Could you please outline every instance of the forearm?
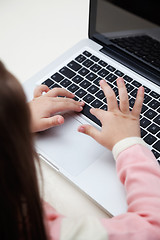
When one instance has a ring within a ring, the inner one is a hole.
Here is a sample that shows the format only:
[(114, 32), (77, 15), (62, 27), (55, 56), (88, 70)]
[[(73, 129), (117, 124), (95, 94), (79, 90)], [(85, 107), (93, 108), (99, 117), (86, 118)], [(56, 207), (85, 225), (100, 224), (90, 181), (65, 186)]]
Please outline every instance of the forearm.
[[(127, 213), (113, 218), (108, 220), (107, 219), (101, 220), (106, 229), (108, 233), (109, 239), (137, 239), (160, 239), (160, 219), (159, 215), (160, 207), (160, 193), (159, 189), (160, 183), (160, 169), (156, 160), (152, 153), (146, 147), (141, 144), (137, 144), (129, 147), (121, 152), (116, 159), (117, 163), (117, 169), (118, 175), (126, 190), (126, 195), (127, 199), (128, 207)], [(125, 143), (119, 147), (119, 150), (123, 146), (124, 150), (125, 148)], [(126, 141), (126, 145), (128, 145), (128, 141)], [(114, 155), (119, 154), (115, 154), (115, 150)]]

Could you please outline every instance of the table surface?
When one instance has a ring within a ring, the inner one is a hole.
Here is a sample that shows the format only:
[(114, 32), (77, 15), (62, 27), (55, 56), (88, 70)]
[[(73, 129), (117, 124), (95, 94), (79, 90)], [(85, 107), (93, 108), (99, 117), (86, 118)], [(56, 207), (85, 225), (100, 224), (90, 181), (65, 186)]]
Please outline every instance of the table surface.
[[(82, 39), (87, 38), (88, 34), (88, 24), (89, 0), (29, 0), (25, 1), (19, 0), (0, 0), (0, 60), (4, 62), (6, 66), (19, 80), (22, 83), (55, 59), (65, 51)], [(108, 217), (106, 213), (93, 202), (89, 199), (73, 185), (52, 169), (52, 168), (42, 161), (41, 164), (43, 176), (43, 181), (40, 176), (38, 178), (42, 196), (47, 201), (61, 213), (67, 216), (76, 217), (84, 215), (90, 215), (100, 217)]]

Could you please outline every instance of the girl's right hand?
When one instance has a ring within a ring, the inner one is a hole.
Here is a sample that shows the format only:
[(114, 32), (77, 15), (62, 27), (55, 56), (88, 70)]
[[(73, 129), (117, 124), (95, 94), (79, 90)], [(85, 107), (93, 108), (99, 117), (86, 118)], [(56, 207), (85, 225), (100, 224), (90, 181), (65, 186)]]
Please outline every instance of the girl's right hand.
[(118, 90), (119, 90), (120, 105), (118, 106), (117, 100), (114, 92), (104, 79), (100, 81), (100, 85), (106, 97), (108, 106), (108, 112), (101, 109), (92, 108), (91, 113), (98, 118), (101, 122), (102, 126), (101, 130), (99, 130), (94, 127), (90, 125), (83, 125), (78, 128), (78, 131), (87, 134), (93, 138), (102, 145), (111, 150), (116, 143), (125, 138), (130, 137), (140, 137), (140, 128), (139, 117), (141, 110), (143, 102), (144, 94), (144, 88), (141, 86), (138, 90), (136, 100), (132, 111), (129, 110), (129, 104), (128, 95), (123, 78), (118, 78), (117, 81)]

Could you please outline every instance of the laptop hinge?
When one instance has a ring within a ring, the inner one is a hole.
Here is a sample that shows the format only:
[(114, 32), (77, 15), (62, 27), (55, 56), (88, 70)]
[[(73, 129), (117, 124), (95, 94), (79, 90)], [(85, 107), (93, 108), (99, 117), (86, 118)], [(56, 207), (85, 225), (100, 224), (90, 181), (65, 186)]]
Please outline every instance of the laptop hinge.
[(146, 64), (126, 53), (113, 45), (108, 45), (110, 46), (106, 46), (99, 50), (104, 54), (109, 56), (132, 70), (137, 73), (148, 79), (159, 86), (160, 86), (160, 72), (157, 70), (152, 68)]

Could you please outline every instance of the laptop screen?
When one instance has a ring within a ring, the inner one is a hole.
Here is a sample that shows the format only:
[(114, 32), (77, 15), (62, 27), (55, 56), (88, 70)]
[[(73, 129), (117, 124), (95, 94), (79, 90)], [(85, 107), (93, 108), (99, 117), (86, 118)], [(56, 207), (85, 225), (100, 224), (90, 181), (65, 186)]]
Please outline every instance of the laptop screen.
[[(132, 34), (146, 34), (146, 31), (157, 28), (160, 24), (159, 5), (157, 0), (129, 0), (131, 1), (125, 0), (91, 0), (90, 9), (90, 33), (89, 31), (90, 38), (96, 37), (98, 35), (104, 36), (109, 38), (116, 37), (128, 36)], [(160, 38), (155, 33), (155, 39)]]

